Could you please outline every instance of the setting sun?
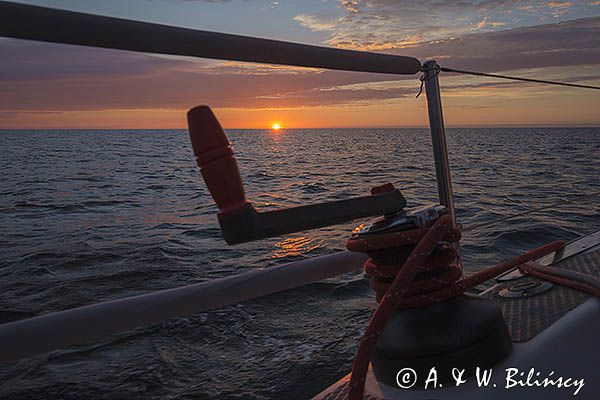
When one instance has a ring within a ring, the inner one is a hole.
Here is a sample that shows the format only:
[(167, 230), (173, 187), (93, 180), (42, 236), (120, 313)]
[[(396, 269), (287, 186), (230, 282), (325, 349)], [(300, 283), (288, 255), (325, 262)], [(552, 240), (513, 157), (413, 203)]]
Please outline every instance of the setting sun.
[(273, 123), (271, 127), (273, 130), (277, 130), (281, 129), (281, 125), (278, 123)]

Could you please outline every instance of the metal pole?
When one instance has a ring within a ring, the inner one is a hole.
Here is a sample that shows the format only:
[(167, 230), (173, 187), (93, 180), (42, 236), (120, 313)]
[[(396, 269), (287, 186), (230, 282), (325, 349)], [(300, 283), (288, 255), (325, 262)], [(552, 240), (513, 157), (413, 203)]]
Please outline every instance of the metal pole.
[(361, 269), (366, 259), (366, 254), (343, 251), (332, 254), (249, 272), (224, 278), (189, 285), (80, 307), (7, 323), (0, 325), (0, 363), (13, 362), (21, 358), (76, 344), (81, 344), (95, 340), (103, 336), (134, 329), (139, 327), (173, 318), (184, 316), (263, 296), (336, 276)]
[(203, 31), (83, 13), (22, 4), (0, 0), (0, 36), (42, 41), (164, 54), (253, 62), (342, 70), (398, 74), (417, 74), (422, 66), (417, 58), (411, 57), (340, 49), (294, 43), (214, 32)]
[(456, 216), (453, 198), (452, 183), (448, 155), (442, 108), (439, 82), (438, 77), (440, 67), (434, 60), (423, 63), (424, 73), (424, 80), (432, 142), (436, 171), (437, 182), (440, 204), (447, 207), (456, 227)]
[[(430, 127), (436, 172), (436, 177), (440, 204), (447, 207), (452, 218), (453, 226), (457, 227), (456, 213), (454, 204), (451, 175), (449, 162), (441, 99), (441, 95), (438, 76), (440, 71), (440, 67), (435, 60), (425, 61), (423, 65), (425, 89), (426, 95)], [(460, 247), (460, 243), (455, 243), (453, 246), (459, 254), (458, 265), (461, 266)]]

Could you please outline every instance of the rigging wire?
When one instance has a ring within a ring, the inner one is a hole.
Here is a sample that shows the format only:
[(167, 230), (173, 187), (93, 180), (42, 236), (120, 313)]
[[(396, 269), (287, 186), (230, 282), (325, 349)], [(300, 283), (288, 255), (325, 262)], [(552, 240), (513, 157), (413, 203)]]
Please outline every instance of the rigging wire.
[(471, 71), (462, 70), (449, 68), (445, 67), (441, 67), (441, 72), (452, 72), (454, 73), (471, 75), (488, 77), (504, 79), (520, 81), (563, 86), (579, 88), (591, 89), (600, 90), (600, 86), (584, 85), (553, 81), (534, 79), (494, 74)]
[(578, 195), (573, 197), (569, 199), (565, 199), (551, 204), (517, 213), (493, 220), (472, 225), (463, 228), (462, 231), (466, 232), (486, 227), (497, 223), (527, 215), (548, 209), (561, 206), (561, 205), (573, 203), (580, 200), (600, 195), (600, 191), (589, 194), (583, 195)]

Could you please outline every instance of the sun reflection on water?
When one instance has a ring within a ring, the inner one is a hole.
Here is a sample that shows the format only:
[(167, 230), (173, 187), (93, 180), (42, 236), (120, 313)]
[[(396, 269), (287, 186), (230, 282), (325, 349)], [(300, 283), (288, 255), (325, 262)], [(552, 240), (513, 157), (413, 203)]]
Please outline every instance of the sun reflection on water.
[(293, 237), (287, 238), (274, 244), (278, 248), (273, 253), (272, 258), (281, 258), (298, 256), (306, 254), (323, 246), (323, 241), (316, 241), (307, 237), (301, 236), (299, 237)]

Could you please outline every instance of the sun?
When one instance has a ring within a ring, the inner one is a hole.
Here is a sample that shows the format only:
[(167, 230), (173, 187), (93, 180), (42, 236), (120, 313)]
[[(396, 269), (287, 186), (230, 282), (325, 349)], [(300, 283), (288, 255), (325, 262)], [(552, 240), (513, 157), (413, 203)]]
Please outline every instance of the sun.
[(272, 130), (279, 130), (281, 129), (281, 125), (278, 123), (273, 123), (271, 127)]

